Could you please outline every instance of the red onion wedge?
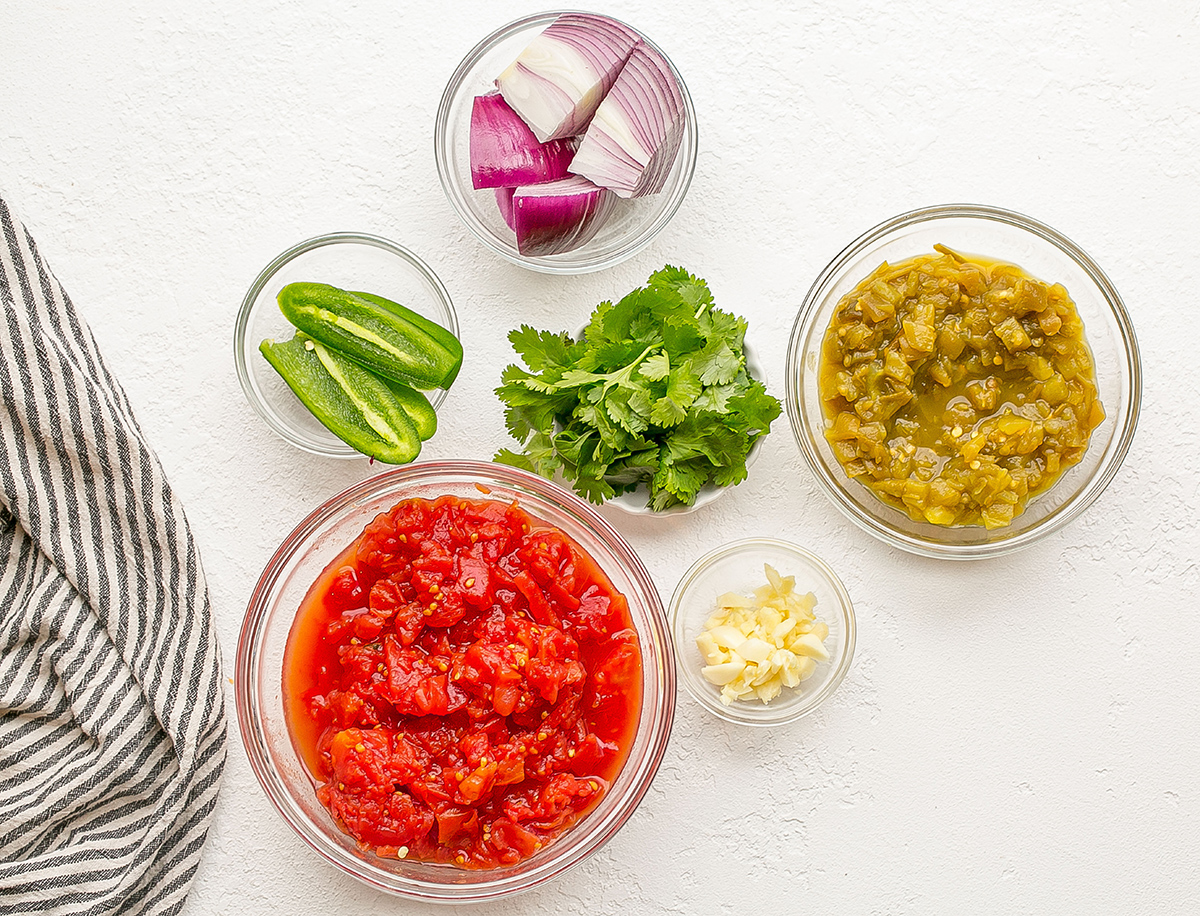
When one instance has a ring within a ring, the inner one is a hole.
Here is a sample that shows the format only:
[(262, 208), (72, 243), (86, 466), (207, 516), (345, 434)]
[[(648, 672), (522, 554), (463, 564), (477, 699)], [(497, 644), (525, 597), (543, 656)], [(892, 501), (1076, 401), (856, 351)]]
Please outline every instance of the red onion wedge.
[(495, 190), (495, 195), (498, 207), (506, 225), (511, 229), (515, 230), (513, 214), (513, 199), (516, 189), (515, 187), (497, 187)]
[(609, 91), (639, 38), (637, 33), (620, 23), (606, 17), (582, 13), (567, 13), (558, 17), (523, 50), (516, 60), (496, 80), (496, 85), (507, 102), (525, 121), (540, 142), (578, 135), (583, 132), (602, 100)]
[(657, 193), (663, 188), (683, 138), (686, 114), (682, 94), (669, 64), (655, 51), (643, 42), (638, 43), (611, 89), (597, 109), (570, 167), (572, 173), (586, 177), (598, 186), (609, 188), (622, 198), (637, 197)]
[(512, 198), (512, 227), (517, 235), (518, 251), (524, 256), (540, 256), (564, 253), (585, 244), (593, 238), (607, 216), (615, 199), (612, 193), (580, 177), (572, 176), (557, 181), (516, 188)]
[(567, 168), (577, 144), (571, 139), (540, 143), (522, 119), (507, 103), (499, 93), (494, 92), (474, 98), (470, 127), (469, 141), (472, 182), (475, 189), (518, 186), (556, 180), (567, 176)]

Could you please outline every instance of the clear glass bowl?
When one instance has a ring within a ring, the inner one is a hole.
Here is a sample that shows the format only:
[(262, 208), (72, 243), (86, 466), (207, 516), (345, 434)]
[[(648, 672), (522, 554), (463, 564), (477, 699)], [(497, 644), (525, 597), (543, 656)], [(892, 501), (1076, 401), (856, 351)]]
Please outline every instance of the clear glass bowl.
[[(851, 600), (842, 582), (828, 565), (805, 548), (773, 538), (749, 538), (723, 545), (702, 557), (683, 575), (671, 599), (670, 614), (680, 677), (687, 692), (711, 713), (729, 722), (758, 727), (791, 723), (813, 711), (835, 692), (852, 664), (857, 630)], [(817, 599), (814, 614), (829, 626), (829, 635), (824, 644), (830, 655), (829, 661), (819, 662), (815, 674), (796, 688), (787, 688), (769, 704), (753, 701), (736, 701), (726, 706), (720, 700), (720, 689), (707, 681), (700, 672), (705, 664), (694, 642), (715, 610), (715, 599), (728, 592), (749, 595), (767, 582), (763, 564), (770, 564), (782, 576), (794, 576), (797, 593), (812, 592)]]
[[(245, 296), (235, 324), (234, 355), (239, 381), (251, 406), (280, 437), (306, 452), (333, 458), (360, 458), (365, 457), (331, 433), (312, 415), (257, 349), (263, 339), (289, 340), (295, 332), (278, 307), (276, 295), (288, 283), (302, 281), (321, 282), (347, 289), (373, 293), (400, 303), (460, 336), (457, 317), (447, 291), (433, 271), (416, 255), (392, 241), (365, 233), (337, 232), (306, 240), (280, 254), (259, 274)], [(425, 393), (436, 410), (448, 394), (443, 388)]]
[[(658, 593), (651, 577), (628, 543), (586, 503), (543, 478), (504, 466), (472, 461), (438, 461), (398, 468), (357, 484), (319, 506), (284, 539), (264, 570), (250, 598), (237, 648), (235, 683), (238, 718), (250, 764), (272, 803), (301, 838), (327, 861), (375, 888), (414, 899), (460, 903), (493, 900), (543, 885), (597, 851), (630, 818), (649, 786), (664, 755), (674, 716), (676, 686), (671, 635)], [(629, 757), (599, 806), (543, 850), (515, 866), (479, 871), (461, 870), (452, 866), (381, 858), (359, 852), (353, 839), (340, 831), (316, 796), (314, 779), (293, 746), (285, 718), (282, 684), (284, 653), (297, 608), (320, 572), (379, 514), (406, 497), (434, 498), (446, 494), (519, 503), (526, 512), (561, 529), (587, 551), (626, 598), (640, 639), (643, 674), (640, 716)]]
[(470, 121), (474, 97), (494, 89), (494, 79), (511, 64), (532, 39), (554, 21), (563, 11), (550, 11), (522, 18), (491, 33), (471, 50), (454, 73), (445, 89), (436, 117), (434, 143), (438, 174), (448, 199), (469, 230), (489, 248), (511, 262), (536, 271), (555, 274), (579, 274), (603, 269), (620, 263), (645, 247), (669, 222), (683, 202), (695, 171), (698, 141), (695, 111), (687, 87), (674, 65), (650, 39), (642, 38), (669, 63), (684, 100), (686, 124), (683, 140), (662, 192), (634, 200), (619, 200), (595, 238), (571, 252), (546, 256), (524, 256), (518, 252), (515, 235), (503, 220), (492, 189), (474, 190), (471, 181), (469, 147)]
[[(785, 384), (787, 411), (798, 445), (824, 491), (851, 520), (889, 544), (915, 553), (937, 558), (970, 559), (999, 556), (1022, 548), (1068, 524), (1096, 500), (1116, 474), (1132, 442), (1140, 407), (1142, 381), (1139, 350), (1130, 318), (1120, 296), (1098, 265), (1074, 243), (1047, 225), (1018, 213), (985, 206), (954, 204), (908, 212), (878, 225), (850, 244), (817, 276), (798, 313), (789, 342)], [(1092, 433), (1086, 455), (1045, 492), (1031, 501), (1009, 526), (989, 531), (981, 526), (944, 527), (916, 521), (881, 501), (868, 488), (846, 476), (823, 433), (826, 425), (817, 384), (822, 340), (838, 301), (885, 260), (892, 263), (932, 251), (937, 242), (963, 252), (1012, 263), (1045, 282), (1063, 284), (1076, 304), (1094, 360), (1096, 383), (1107, 417)]]

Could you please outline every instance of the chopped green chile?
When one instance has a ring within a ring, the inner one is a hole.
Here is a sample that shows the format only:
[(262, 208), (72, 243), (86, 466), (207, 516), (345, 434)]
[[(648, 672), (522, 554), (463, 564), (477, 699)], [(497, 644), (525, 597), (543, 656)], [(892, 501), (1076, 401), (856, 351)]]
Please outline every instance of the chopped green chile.
[(1082, 321), (1064, 286), (1046, 284), (1015, 266), (957, 253), (939, 244), (935, 253), (881, 266), (838, 302), (823, 342), (818, 386), (826, 419), (826, 437), (846, 474), (871, 489), (881, 500), (918, 520), (944, 526), (981, 525), (991, 529), (1004, 527), (1021, 514), (1030, 499), (1050, 488), (1065, 470), (1082, 459), (1092, 430), (1104, 419)]

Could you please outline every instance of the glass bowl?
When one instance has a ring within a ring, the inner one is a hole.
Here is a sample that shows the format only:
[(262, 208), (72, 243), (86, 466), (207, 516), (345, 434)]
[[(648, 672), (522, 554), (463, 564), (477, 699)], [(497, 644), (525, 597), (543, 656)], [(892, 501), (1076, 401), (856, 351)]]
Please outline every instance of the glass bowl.
[[(856, 637), (855, 619), (851, 600), (842, 582), (826, 563), (801, 546), (771, 538), (749, 538), (726, 544), (703, 556), (685, 573), (674, 591), (669, 610), (680, 677), (687, 692), (711, 713), (729, 722), (760, 727), (791, 723), (815, 710), (836, 691), (852, 664)], [(722, 704), (719, 688), (708, 682), (700, 672), (705, 664), (695, 642), (715, 609), (715, 599), (729, 591), (750, 596), (755, 589), (767, 583), (763, 564), (769, 564), (783, 577), (794, 576), (797, 593), (812, 592), (817, 599), (814, 614), (829, 626), (829, 635), (824, 643), (831, 659), (819, 662), (815, 673), (796, 688), (787, 688), (769, 704), (753, 701), (735, 701), (729, 705)]]
[(470, 174), (469, 137), (473, 98), (494, 89), (494, 79), (515, 60), (532, 39), (562, 14), (559, 10), (524, 17), (489, 34), (469, 52), (447, 83), (436, 117), (434, 144), (438, 173), (447, 198), (469, 230), (494, 252), (514, 263), (539, 272), (568, 275), (585, 273), (611, 267), (640, 251), (666, 226), (683, 202), (695, 171), (698, 141), (695, 111), (687, 87), (674, 65), (650, 39), (642, 38), (667, 61), (680, 89), (685, 109), (685, 132), (676, 158), (662, 192), (633, 200), (619, 200), (594, 239), (572, 251), (554, 255), (526, 256), (518, 252), (515, 236), (500, 214), (493, 189), (474, 190)]
[[(346, 289), (370, 292), (398, 302), (460, 336), (456, 314), (446, 288), (428, 266), (409, 250), (387, 239), (363, 233), (337, 232), (306, 240), (285, 251), (267, 265), (248, 290), (237, 317), (234, 335), (234, 355), (239, 381), (252, 408), (282, 439), (307, 452), (333, 458), (361, 458), (365, 457), (331, 433), (309, 411), (259, 352), (259, 344), (265, 339), (289, 340), (295, 332), (280, 310), (275, 297), (286, 284), (299, 281), (323, 282)], [(436, 410), (444, 400), (448, 391), (439, 388), (425, 393)]]
[[(251, 766), (273, 805), (305, 842), (336, 867), (375, 888), (414, 899), (460, 903), (493, 900), (542, 885), (596, 852), (630, 818), (649, 786), (662, 760), (674, 716), (675, 684), (672, 641), (663, 608), (652, 578), (627, 542), (588, 505), (560, 487), (534, 475), (499, 465), (468, 461), (435, 461), (391, 470), (354, 486), (319, 506), (286, 537), (265, 568), (250, 598), (237, 647), (235, 688), (238, 718)], [(375, 516), (410, 497), (434, 498), (445, 494), (510, 503), (517, 499), (526, 512), (561, 529), (589, 554), (625, 597), (640, 640), (643, 675), (639, 719), (628, 759), (598, 806), (552, 843), (517, 865), (487, 870), (461, 870), (452, 866), (378, 857), (358, 851), (354, 840), (340, 831), (317, 798), (313, 778), (293, 745), (286, 722), (282, 680), (285, 649), (297, 608), (321, 572), (354, 540)]]
[[(798, 312), (788, 347), (785, 386), (788, 416), (797, 441), (821, 488), (851, 520), (889, 544), (923, 556), (956, 559), (993, 557), (1021, 549), (1072, 521), (1098, 498), (1119, 469), (1132, 441), (1140, 408), (1141, 372), (1139, 351), (1130, 319), (1119, 294), (1097, 264), (1073, 242), (1048, 226), (1026, 216), (993, 207), (956, 204), (906, 212), (875, 227), (847, 246), (817, 277)], [(822, 340), (839, 300), (884, 261), (892, 263), (932, 251), (937, 242), (962, 252), (1011, 263), (1047, 283), (1062, 283), (1076, 304), (1093, 357), (1099, 397), (1108, 417), (1093, 431), (1083, 460), (1068, 469), (1047, 491), (1032, 499), (1010, 525), (990, 531), (982, 526), (945, 527), (916, 521), (881, 501), (866, 486), (847, 477), (824, 435), (826, 424), (817, 384)]]

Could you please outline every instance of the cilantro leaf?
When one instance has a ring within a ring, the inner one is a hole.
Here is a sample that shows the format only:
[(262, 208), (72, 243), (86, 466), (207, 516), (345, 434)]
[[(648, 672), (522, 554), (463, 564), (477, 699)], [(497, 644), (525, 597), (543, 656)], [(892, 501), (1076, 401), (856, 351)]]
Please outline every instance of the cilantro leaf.
[(514, 452), (510, 449), (502, 448), (495, 453), (493, 460), (496, 462), (531, 472), (536, 473), (532, 459), (523, 452)]
[(781, 406), (779, 401), (767, 393), (765, 387), (761, 382), (755, 381), (748, 384), (742, 392), (729, 398), (728, 406), (731, 411), (740, 414), (743, 418), (748, 430), (765, 433), (769, 429), (771, 422), (781, 414)]
[(670, 371), (670, 358), (664, 350), (650, 356), (642, 363), (639, 372), (645, 377), (652, 380), (661, 380), (667, 377)]
[(605, 409), (608, 417), (628, 433), (636, 435), (646, 430), (649, 425), (649, 412), (646, 408), (647, 399), (642, 388), (622, 387), (611, 394), (605, 401)]
[(664, 318), (660, 330), (664, 349), (672, 360), (682, 359), (704, 345), (705, 340), (698, 321), (690, 314)]
[(691, 504), (708, 477), (708, 468), (695, 459), (689, 461), (671, 462), (663, 462), (653, 480), (652, 489), (652, 506), (657, 510), (677, 504)]
[(573, 487), (578, 494), (593, 503), (599, 505), (616, 495), (616, 491), (602, 478), (580, 476), (574, 483)]
[(730, 346), (740, 352), (743, 348), (746, 325), (745, 320), (717, 309), (712, 309), (699, 317), (698, 321), (702, 332), (707, 340), (721, 339), (729, 342)]
[(561, 368), (570, 364), (569, 352), (572, 341), (567, 332), (538, 331), (527, 325), (523, 325), (509, 333), (508, 338), (516, 352), (535, 373), (553, 366)]
[(665, 394), (655, 402), (651, 420), (656, 425), (665, 427), (674, 426), (682, 422), (687, 415), (687, 409), (701, 393), (702, 384), (695, 374), (689, 359), (670, 373)]
[(711, 293), (706, 283), (680, 268), (673, 267), (668, 265), (653, 274), (649, 281), (651, 288), (659, 290), (670, 290), (695, 313), (710, 308), (713, 302)]
[(692, 360), (695, 370), (702, 384), (707, 386), (728, 384), (736, 377), (743, 364), (743, 357), (732, 349), (726, 339), (715, 338)]
[(693, 403), (693, 409), (702, 412), (707, 412), (717, 414), (724, 414), (729, 410), (728, 405), (729, 399), (741, 389), (737, 385), (732, 384), (706, 386)]
[(609, 468), (605, 476), (606, 481), (616, 490), (623, 493), (641, 484), (648, 483), (657, 471), (659, 466), (659, 451), (656, 446), (650, 445), (614, 462)]

